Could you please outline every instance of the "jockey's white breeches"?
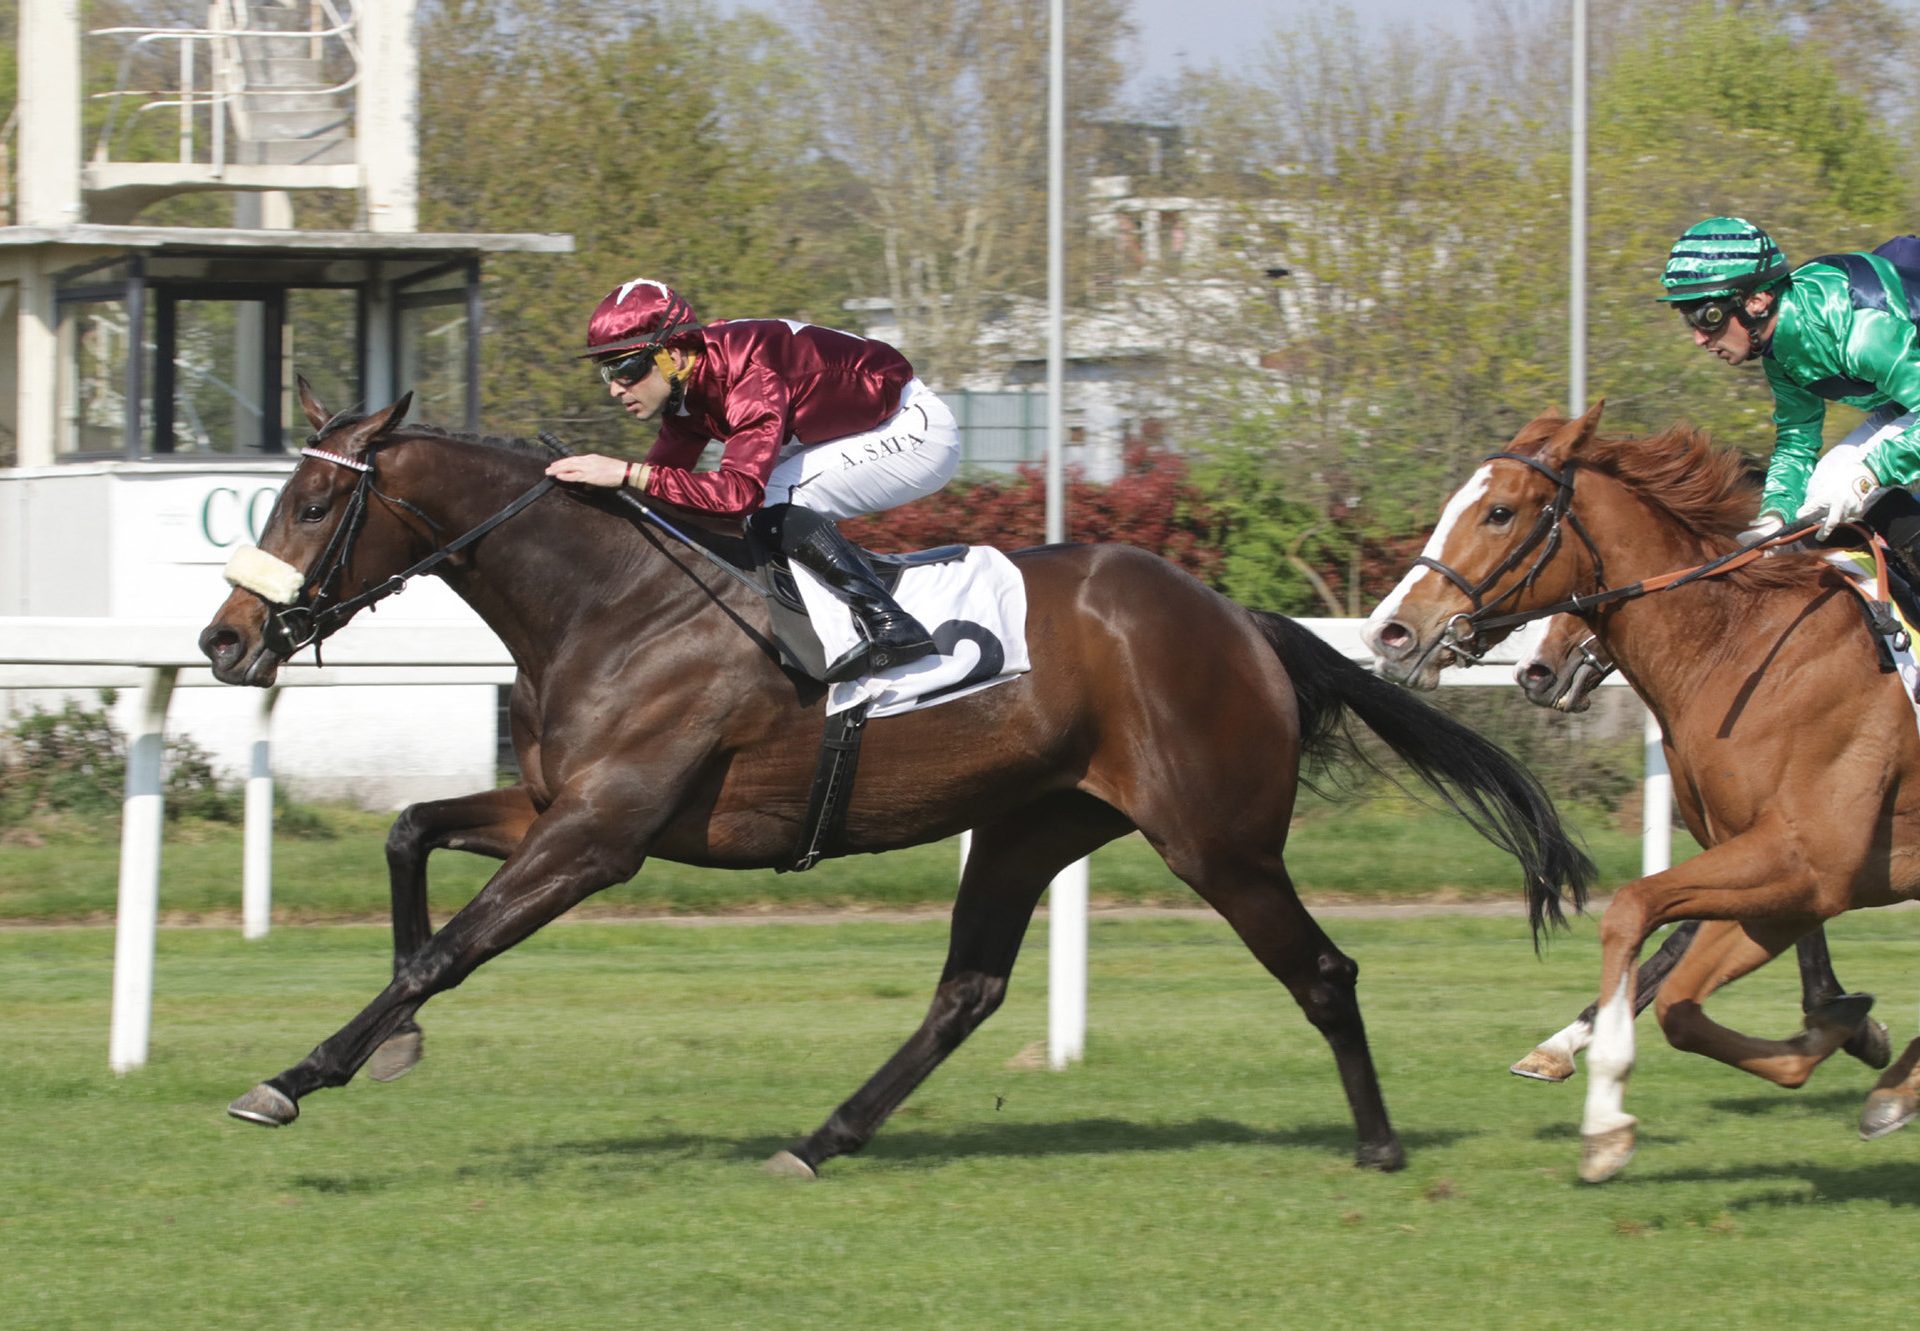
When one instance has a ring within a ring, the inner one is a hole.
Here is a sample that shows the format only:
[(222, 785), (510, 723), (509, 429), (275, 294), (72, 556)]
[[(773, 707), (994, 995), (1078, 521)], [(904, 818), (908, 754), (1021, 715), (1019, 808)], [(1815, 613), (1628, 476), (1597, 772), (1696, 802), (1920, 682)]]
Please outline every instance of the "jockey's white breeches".
[(943, 401), (916, 378), (906, 385), (898, 411), (874, 430), (812, 445), (790, 444), (769, 477), (764, 504), (792, 503), (838, 520), (884, 511), (940, 490), (955, 473), (961, 452), (956, 417)]

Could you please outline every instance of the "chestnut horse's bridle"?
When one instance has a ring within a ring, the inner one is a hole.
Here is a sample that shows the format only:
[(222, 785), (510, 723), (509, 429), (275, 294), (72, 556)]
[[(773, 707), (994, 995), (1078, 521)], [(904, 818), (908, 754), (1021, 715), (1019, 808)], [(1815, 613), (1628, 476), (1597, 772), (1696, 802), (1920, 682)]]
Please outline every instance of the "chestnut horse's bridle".
[[(1482, 632), (1529, 621), (1557, 611), (1493, 614), (1501, 605), (1531, 586), (1559, 550), (1563, 526), (1572, 530), (1591, 554), (1598, 591), (1607, 591), (1601, 554), (1570, 507), (1574, 493), (1574, 463), (1558, 470), (1530, 455), (1504, 451), (1490, 455), (1482, 461), (1513, 460), (1529, 466), (1555, 484), (1554, 498), (1542, 509), (1531, 530), (1514, 549), (1477, 583), (1439, 560), (1422, 553), (1413, 561), (1416, 566), (1432, 568), (1468, 597), (1472, 610), (1453, 615), (1414, 668), (1423, 667), (1434, 651), (1444, 648), (1469, 665), (1482, 662), (1487, 646), (1476, 652), (1472, 646)], [(1491, 601), (1485, 601), (1486, 592), (1537, 550), (1537, 554), (1521, 579)], [(1573, 598), (1582, 607), (1592, 598)]]
[[(1491, 645), (1474, 650), (1473, 644), (1483, 635), (1563, 613), (1577, 614), (1732, 571), (1763, 556), (1773, 548), (1799, 540), (1823, 522), (1817, 515), (1786, 526), (1771, 536), (1690, 568), (1676, 570), (1618, 588), (1607, 588), (1601, 555), (1572, 509), (1576, 461), (1557, 470), (1531, 455), (1505, 451), (1489, 455), (1484, 461), (1513, 460), (1530, 467), (1554, 483), (1556, 492), (1522, 542), (1477, 584), (1446, 564), (1422, 554), (1413, 563), (1436, 570), (1467, 596), (1473, 610), (1453, 615), (1408, 673), (1416, 674), (1437, 650), (1449, 650), (1464, 664), (1480, 664)], [(1592, 557), (1597, 587), (1591, 593), (1573, 595), (1557, 603), (1525, 611), (1490, 613), (1534, 583), (1560, 548), (1562, 524), (1576, 533)], [(1487, 591), (1538, 548), (1538, 553), (1521, 580), (1491, 601), (1483, 600)], [(1881, 587), (1885, 587), (1884, 552), (1876, 547)]]

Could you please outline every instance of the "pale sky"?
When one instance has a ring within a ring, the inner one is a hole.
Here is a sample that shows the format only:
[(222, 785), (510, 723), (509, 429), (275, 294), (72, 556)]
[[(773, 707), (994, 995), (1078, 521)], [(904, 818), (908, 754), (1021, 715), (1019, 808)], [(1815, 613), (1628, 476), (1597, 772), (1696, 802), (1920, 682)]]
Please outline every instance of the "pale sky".
[[(1335, 7), (1331, 0), (1133, 0), (1138, 74), (1129, 91), (1141, 92), (1149, 83), (1175, 74), (1183, 65), (1204, 67), (1216, 63), (1229, 64), (1262, 46), (1275, 28)], [(1471, 25), (1476, 7), (1471, 0), (1346, 0), (1363, 27), (1419, 27), (1437, 25), (1465, 32)]]

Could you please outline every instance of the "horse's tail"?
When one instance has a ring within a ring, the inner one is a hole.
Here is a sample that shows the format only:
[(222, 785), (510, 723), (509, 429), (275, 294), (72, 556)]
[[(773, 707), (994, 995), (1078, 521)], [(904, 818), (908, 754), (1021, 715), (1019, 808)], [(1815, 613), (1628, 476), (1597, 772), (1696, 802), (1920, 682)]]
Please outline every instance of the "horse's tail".
[(1562, 825), (1551, 799), (1535, 777), (1506, 751), (1418, 697), (1360, 667), (1301, 625), (1281, 615), (1257, 611), (1252, 615), (1287, 670), (1299, 703), (1303, 756), (1324, 760), (1332, 756), (1351, 756), (1371, 765), (1349, 742), (1342, 720), (1351, 711), (1400, 756), (1416, 774), (1489, 840), (1516, 857), (1525, 873), (1529, 918), (1537, 945), (1543, 924), (1564, 925), (1563, 886), (1576, 910), (1583, 910), (1596, 869)]

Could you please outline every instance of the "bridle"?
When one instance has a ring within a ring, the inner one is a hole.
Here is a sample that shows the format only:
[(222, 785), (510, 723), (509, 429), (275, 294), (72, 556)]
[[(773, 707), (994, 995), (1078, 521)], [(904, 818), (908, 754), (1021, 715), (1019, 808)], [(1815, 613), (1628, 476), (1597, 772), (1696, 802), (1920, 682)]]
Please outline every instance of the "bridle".
[[(1771, 549), (1797, 541), (1822, 524), (1818, 515), (1787, 525), (1773, 535), (1692, 567), (1675, 570), (1617, 588), (1608, 588), (1599, 551), (1570, 507), (1574, 498), (1575, 461), (1557, 471), (1534, 456), (1498, 451), (1484, 461), (1511, 460), (1526, 464), (1555, 483), (1556, 493), (1521, 543), (1477, 584), (1438, 560), (1421, 554), (1413, 563), (1437, 570), (1468, 597), (1473, 610), (1453, 615), (1407, 673), (1418, 674), (1437, 650), (1449, 650), (1464, 664), (1480, 664), (1491, 644), (1475, 652), (1472, 645), (1483, 635), (1563, 613), (1583, 614), (1604, 605), (1627, 601), (1733, 571), (1764, 556)], [(1576, 594), (1556, 603), (1523, 611), (1490, 613), (1532, 584), (1559, 550), (1563, 522), (1584, 542), (1593, 560), (1596, 589), (1586, 594)], [(1539, 553), (1517, 584), (1491, 601), (1483, 600), (1486, 592), (1538, 547)], [(1886, 598), (1884, 551), (1866, 527), (1854, 524), (1874, 547), (1883, 602)]]
[[(251, 591), (270, 607), (262, 634), (264, 644), (283, 660), (312, 642), (319, 663), (319, 644), (343, 626), (353, 615), (402, 590), (408, 582), (438, 566), (532, 504), (556, 486), (555, 479), (546, 476), (489, 517), (404, 570), (358, 595), (338, 600), (338, 588), (365, 523), (371, 498), (375, 497), (422, 520), (436, 533), (441, 525), (411, 502), (381, 490), (375, 485), (374, 448), (368, 447), (363, 460), (317, 447), (322, 430), (300, 453), (359, 473), (342, 518), (311, 570), (300, 577), (299, 589), (290, 600), (281, 600), (250, 581), (236, 581), (233, 570), (240, 554), (229, 565), (228, 580)], [(278, 563), (273, 557), (248, 547), (240, 553)]]
[[(1599, 593), (1607, 592), (1602, 556), (1572, 509), (1575, 475), (1573, 462), (1558, 470), (1531, 455), (1505, 451), (1490, 454), (1484, 461), (1512, 460), (1530, 467), (1555, 484), (1555, 493), (1523, 540), (1477, 583), (1450, 566), (1423, 553), (1413, 561), (1415, 565), (1430, 568), (1442, 575), (1467, 597), (1473, 609), (1452, 616), (1413, 668), (1416, 673), (1436, 650), (1447, 649), (1465, 664), (1479, 664), (1490, 646), (1474, 650), (1472, 646), (1482, 633), (1527, 622), (1558, 611), (1537, 611), (1503, 614), (1492, 613), (1533, 584), (1561, 547), (1563, 527), (1572, 530), (1590, 553)], [(1490, 601), (1484, 599), (1491, 588), (1533, 554), (1533, 562), (1514, 585)], [(1589, 598), (1575, 598), (1577, 607), (1590, 604)]]
[(1561, 711), (1576, 710), (1582, 699), (1618, 668), (1616, 664), (1597, 644), (1598, 640), (1596, 633), (1589, 632), (1571, 651), (1578, 657), (1551, 703), (1554, 708)]

